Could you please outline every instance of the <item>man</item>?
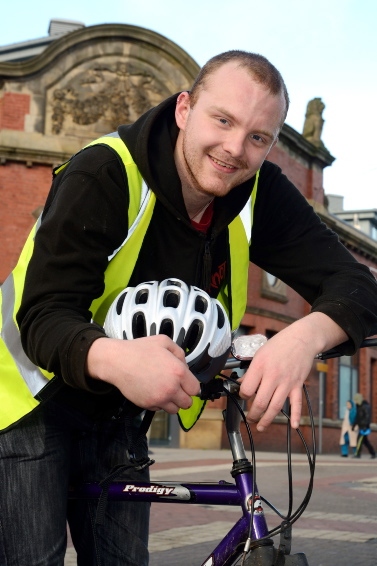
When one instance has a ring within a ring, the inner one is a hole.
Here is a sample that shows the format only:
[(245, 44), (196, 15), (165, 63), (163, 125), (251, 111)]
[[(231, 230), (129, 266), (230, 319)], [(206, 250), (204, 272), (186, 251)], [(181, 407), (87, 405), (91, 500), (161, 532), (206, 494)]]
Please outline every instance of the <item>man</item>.
[[(249, 260), (285, 281), (311, 303), (313, 311), (272, 338), (258, 353), (244, 377), (240, 393), (245, 398), (255, 396), (247, 417), (262, 431), (271, 423), (289, 395), (293, 427), (298, 427), (301, 411), (301, 389), (317, 353), (344, 342), (343, 351), (350, 354), (377, 328), (377, 284), (367, 268), (361, 265), (340, 245), (336, 236), (323, 225), (302, 196), (275, 165), (264, 161), (277, 139), (288, 109), (288, 93), (279, 72), (263, 57), (237, 50), (216, 56), (203, 67), (190, 93), (182, 91), (145, 114), (135, 124), (118, 128), (119, 138), (106, 138), (76, 155), (68, 164), (58, 169), (33, 243), (32, 236), (24, 254), (27, 267), (25, 281), (15, 272), (15, 295), (22, 288), (22, 303), (16, 311), (24, 352), (49, 383), (35, 395), (27, 397), (23, 375), (14, 373), (12, 400), (2, 456), (5, 463), (1, 474), (5, 536), (9, 564), (60, 564), (65, 542), (66, 492), (69, 482), (101, 480), (118, 464), (127, 461), (125, 453), (135, 438), (132, 418), (144, 409), (163, 409), (170, 413), (194, 408), (191, 397), (199, 391), (198, 383), (187, 367), (183, 351), (166, 336), (158, 335), (128, 342), (106, 337), (101, 327), (106, 309), (120, 282), (123, 286), (174, 277), (202, 288), (225, 303), (234, 330), (240, 322), (246, 305), (247, 271)], [(67, 513), (80, 564), (147, 564), (147, 507), (108, 503), (103, 521), (96, 521), (96, 502), (70, 502)], [(133, 201), (141, 175), (149, 189), (140, 207)], [(19, 544), (19, 531), (23, 530), (34, 544)], [(130, 467), (127, 478), (147, 478)], [(25, 503), (25, 514), (18, 523), (20, 497)], [(23, 371), (29, 380), (43, 378), (29, 370)], [(135, 217), (136, 227), (127, 241), (128, 229)], [(11, 485), (19, 500), (6, 497)], [(253, 219), (253, 232), (249, 251), (250, 231), (245, 228)], [(22, 356), (13, 347), (15, 360)], [(33, 524), (30, 508), (38, 518)]]
[(361, 458), (362, 447), (365, 445), (369, 451), (371, 459), (376, 459), (376, 453), (368, 438), (371, 432), (370, 426), (371, 416), (371, 411), (370, 404), (363, 397), (361, 393), (356, 393), (354, 396), (354, 401), (356, 405), (356, 414), (352, 429), (356, 426), (358, 427), (358, 436), (356, 448), (354, 456), (356, 458)]

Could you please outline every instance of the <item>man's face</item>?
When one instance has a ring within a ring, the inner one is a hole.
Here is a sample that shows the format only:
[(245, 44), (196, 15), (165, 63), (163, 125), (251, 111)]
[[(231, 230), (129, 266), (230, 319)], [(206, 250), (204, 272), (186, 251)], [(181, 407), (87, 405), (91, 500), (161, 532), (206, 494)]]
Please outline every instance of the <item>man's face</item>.
[(283, 95), (274, 95), (264, 86), (255, 81), (247, 70), (232, 62), (225, 64), (207, 78), (204, 87), (199, 92), (196, 103), (190, 108), (190, 97), (188, 93), (181, 93), (178, 98), (176, 112), (176, 121), (180, 130), (175, 155), (178, 170), (182, 183), (197, 192), (214, 196), (225, 196), (231, 189), (252, 177), (260, 167), (272, 147), (276, 142), (285, 111), (285, 103)]

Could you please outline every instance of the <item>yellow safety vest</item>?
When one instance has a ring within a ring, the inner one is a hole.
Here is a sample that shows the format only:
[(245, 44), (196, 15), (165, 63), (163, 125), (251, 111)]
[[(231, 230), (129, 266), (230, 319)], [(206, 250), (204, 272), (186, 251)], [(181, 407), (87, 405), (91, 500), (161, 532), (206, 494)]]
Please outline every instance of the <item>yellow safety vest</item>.
[[(18, 421), (39, 405), (39, 395), (48, 384), (54, 375), (33, 364), (23, 351), (16, 316), (21, 303), (27, 268), (34, 249), (34, 238), (40, 223), (40, 218), (31, 231), (22, 251), (17, 265), (1, 287), (0, 294), (0, 327), (1, 331), (0, 346), (0, 430), (5, 429)], [(99, 324), (103, 324), (107, 311), (115, 297), (127, 286), (133, 271), (148, 227), (152, 217), (156, 198), (153, 192), (146, 186), (137, 167), (124, 143), (116, 133), (97, 139), (87, 146), (99, 144), (106, 145), (114, 150), (125, 166), (128, 182), (130, 199), (128, 211), (128, 235), (125, 241), (111, 256), (105, 274), (105, 288), (102, 296), (94, 300), (91, 305), (92, 319)], [(252, 218), (258, 181), (257, 175), (252, 196), (239, 216), (235, 218), (229, 226), (231, 274), (232, 318), (231, 325), (233, 330), (238, 327), (245, 312), (247, 299), (247, 287)], [(196, 422), (204, 407), (204, 402), (195, 397), (191, 408), (179, 411), (179, 420), (183, 430), (189, 430)], [(218, 298), (229, 312), (228, 289), (225, 287)], [(55, 175), (64, 169), (69, 161), (54, 170)]]

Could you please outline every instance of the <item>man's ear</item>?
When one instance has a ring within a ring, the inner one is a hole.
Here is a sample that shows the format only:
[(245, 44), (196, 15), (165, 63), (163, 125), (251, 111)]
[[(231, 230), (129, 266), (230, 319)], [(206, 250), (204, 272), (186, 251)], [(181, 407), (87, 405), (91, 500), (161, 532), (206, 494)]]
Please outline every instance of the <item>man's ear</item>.
[(178, 127), (184, 131), (190, 109), (190, 97), (189, 92), (185, 91), (186, 92), (181, 92), (178, 96), (176, 104), (175, 115), (176, 122)]

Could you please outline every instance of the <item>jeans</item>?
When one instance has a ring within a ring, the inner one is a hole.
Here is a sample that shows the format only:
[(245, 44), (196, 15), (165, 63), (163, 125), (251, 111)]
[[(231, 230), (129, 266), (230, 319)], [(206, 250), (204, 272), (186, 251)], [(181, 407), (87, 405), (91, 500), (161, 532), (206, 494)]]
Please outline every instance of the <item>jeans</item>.
[[(63, 566), (67, 542), (67, 520), (69, 525), (73, 543), (77, 553), (77, 566), (146, 566), (148, 562), (148, 535), (150, 503), (108, 501), (105, 510), (103, 524), (96, 525), (97, 500), (67, 500), (69, 484), (104, 480), (115, 466), (128, 463), (126, 451), (137, 429), (128, 418), (116, 418), (88, 415), (61, 400), (58, 395), (41, 405), (16, 425), (0, 435), (0, 566)], [(119, 479), (130, 481), (149, 481), (148, 469), (140, 473), (131, 467)], [(141, 450), (143, 456), (147, 456), (146, 438), (142, 443)]]

